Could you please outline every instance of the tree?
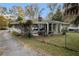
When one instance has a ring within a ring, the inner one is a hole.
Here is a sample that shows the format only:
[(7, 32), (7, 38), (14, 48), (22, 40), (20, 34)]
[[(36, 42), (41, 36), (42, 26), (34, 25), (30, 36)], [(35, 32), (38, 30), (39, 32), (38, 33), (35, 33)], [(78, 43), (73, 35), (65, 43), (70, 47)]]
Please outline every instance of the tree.
[(3, 15), (3, 14), (7, 13), (7, 8), (5, 7), (1, 7), (0, 10), (0, 14)]
[(63, 21), (62, 18), (63, 17), (61, 12), (59, 8), (53, 16), (52, 15), (52, 20), (59, 21)]
[(43, 8), (39, 8), (38, 4), (33, 4), (34, 11), (35, 15), (34, 16), (38, 21), (42, 20), (41, 17), (42, 19), (41, 15), (45, 9)]
[(17, 10), (16, 6), (12, 6), (12, 8), (9, 8), (9, 14), (15, 15), (18, 16), (18, 8)]
[(26, 6), (25, 10), (26, 8), (26, 16), (27, 16), (31, 19), (35, 18), (34, 17), (34, 12), (32, 8), (32, 6)]
[(49, 19), (52, 20), (58, 21), (62, 21), (62, 17), (63, 17), (61, 10), (61, 5), (56, 4), (54, 3), (55, 4), (50, 4), (48, 5), (51, 11), (48, 15)]
[(49, 15), (48, 13), (48, 18), (51, 20), (54, 13), (58, 4), (56, 3), (50, 3), (49, 2), (48, 7), (50, 10)]
[(17, 20), (20, 24), (24, 23), (24, 21), (22, 17), (20, 16), (19, 15)]
[(47, 16), (49, 20), (52, 20), (53, 14), (51, 11)]
[(10, 10), (9, 8), (10, 13), (15, 15), (18, 16), (24, 17), (25, 15), (23, 8), (20, 6), (13, 6)]
[(28, 20), (27, 19), (26, 26), (31, 27), (32, 23), (33, 24), (32, 20)]
[(37, 18), (41, 17), (42, 11), (43, 13), (44, 8), (39, 9), (39, 8), (38, 4), (33, 4), (29, 6), (26, 6), (26, 15), (30, 17), (29, 18), (32, 20), (33, 19), (39, 19)]
[(79, 24), (79, 16), (77, 16), (75, 20), (73, 22), (74, 25), (78, 26)]
[(27, 33), (25, 34), (30, 38), (32, 36), (31, 32), (31, 30), (32, 32), (31, 27), (33, 23), (32, 20), (27, 20), (26, 25), (25, 23), (26, 28), (25, 29)]
[(9, 21), (6, 19), (4, 18), (6, 17), (0, 16), (0, 28), (4, 28), (8, 27)]
[(53, 13), (55, 9), (56, 9), (57, 5), (57, 4), (58, 3), (50, 3), (49, 2), (48, 7)]
[(22, 7), (20, 6), (16, 7), (18, 8), (18, 15), (22, 17), (26, 16), (25, 15), (25, 14)]
[(25, 23), (22, 17), (20, 16), (18, 16), (17, 21), (20, 25), (19, 27), (21, 30), (21, 34), (24, 34), (24, 25)]

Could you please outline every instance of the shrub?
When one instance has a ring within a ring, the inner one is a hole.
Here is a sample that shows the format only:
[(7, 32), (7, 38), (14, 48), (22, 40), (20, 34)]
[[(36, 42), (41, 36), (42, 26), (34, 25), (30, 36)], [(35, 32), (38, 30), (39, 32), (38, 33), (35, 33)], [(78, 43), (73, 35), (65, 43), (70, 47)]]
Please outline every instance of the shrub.
[(14, 31), (12, 33), (13, 35), (20, 36), (20, 34)]

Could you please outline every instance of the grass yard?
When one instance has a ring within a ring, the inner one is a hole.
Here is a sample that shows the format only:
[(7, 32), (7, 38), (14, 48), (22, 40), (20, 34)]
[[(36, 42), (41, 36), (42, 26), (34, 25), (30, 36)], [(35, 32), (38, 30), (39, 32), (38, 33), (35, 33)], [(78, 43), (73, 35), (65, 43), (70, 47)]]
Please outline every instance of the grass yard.
[(67, 47), (75, 50), (79, 51), (79, 33), (68, 33), (67, 36)]
[[(63, 47), (64, 49), (65, 45), (65, 35), (56, 35), (52, 36), (46, 37), (43, 38), (39, 37), (39, 40), (37, 36), (36, 40), (37, 38), (40, 42), (42, 40), (49, 44), (54, 45), (58, 47)], [(75, 32), (71, 33), (67, 33), (66, 36), (66, 46), (67, 48), (72, 50), (79, 51), (79, 33), (73, 33)]]
[[(79, 51), (79, 33), (73, 33), (75, 32), (71, 33), (67, 33), (66, 36), (66, 47), (67, 47), (74, 50)], [(55, 36), (50, 36), (43, 39), (45, 41), (50, 44), (51, 44), (61, 47), (65, 47), (65, 36), (63, 35), (53, 35)], [(40, 39), (41, 39), (41, 38), (40, 37)]]
[[(69, 55), (76, 56), (74, 55), (79, 56), (79, 52), (67, 49), (64, 48), (65, 44), (65, 36), (63, 35), (53, 35), (55, 36), (41, 37), (34, 37), (29, 39), (29, 38), (20, 37), (19, 35), (18, 39), (23, 42), (24, 42), (24, 44), (29, 46), (33, 48), (41, 51), (42, 50), (52, 55), (57, 55), (55, 56), (59, 55), (62, 55), (71, 56)], [(71, 49), (78, 50), (79, 50), (79, 33), (67, 33), (67, 40), (66, 38), (67, 42), (67, 47)], [(43, 41), (45, 42), (42, 42)]]

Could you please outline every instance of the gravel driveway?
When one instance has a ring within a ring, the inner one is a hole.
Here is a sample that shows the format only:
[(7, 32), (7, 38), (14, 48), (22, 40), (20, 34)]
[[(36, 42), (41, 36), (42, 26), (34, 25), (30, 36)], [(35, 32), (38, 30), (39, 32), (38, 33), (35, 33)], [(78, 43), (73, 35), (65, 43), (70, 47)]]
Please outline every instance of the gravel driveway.
[(4, 50), (3, 51), (2, 56), (38, 56), (43, 55), (39, 53), (30, 48), (26, 47), (28, 48), (24, 48), (18, 41), (11, 37), (9, 33), (7, 32), (9, 31), (4, 30), (6, 31), (0, 31), (0, 48)]

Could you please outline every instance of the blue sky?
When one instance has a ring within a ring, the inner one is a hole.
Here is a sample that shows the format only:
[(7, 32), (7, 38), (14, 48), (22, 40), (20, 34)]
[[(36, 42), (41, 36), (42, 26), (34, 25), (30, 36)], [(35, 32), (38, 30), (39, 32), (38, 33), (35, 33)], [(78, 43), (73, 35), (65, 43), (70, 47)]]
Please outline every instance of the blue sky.
[[(0, 6), (10, 8), (13, 6), (22, 6), (24, 8), (26, 8), (24, 7), (31, 4), (27, 3), (0, 3)], [(41, 16), (46, 17), (50, 11), (50, 9), (48, 8), (46, 3), (39, 3), (39, 8), (44, 8), (45, 9), (41, 15)], [(61, 4), (62, 6), (64, 5), (62, 4)]]

